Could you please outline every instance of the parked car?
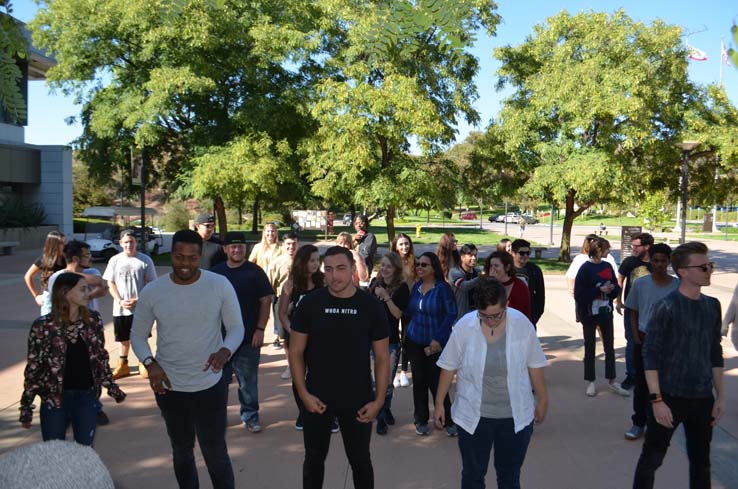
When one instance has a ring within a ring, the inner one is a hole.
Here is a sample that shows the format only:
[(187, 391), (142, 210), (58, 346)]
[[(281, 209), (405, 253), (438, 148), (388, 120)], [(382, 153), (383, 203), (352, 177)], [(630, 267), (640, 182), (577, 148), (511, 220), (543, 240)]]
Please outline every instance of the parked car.
[(476, 220), (478, 215), (474, 212), (466, 212), (464, 213), (460, 213), (459, 218), (461, 220)]
[(492, 223), (501, 222), (497, 219), (502, 216), (498, 214), (493, 214), (488, 217), (488, 221), (491, 223)]
[(522, 216), (525, 220), (526, 224), (529, 224), (534, 225), (539, 223), (539, 220), (532, 216), (527, 214), (525, 214)]
[(519, 213), (511, 212), (506, 213), (508, 214), (503, 214), (499, 216), (497, 216), (496, 222), (505, 223), (503, 222), (512, 223), (517, 223), (520, 218), (520, 214)]

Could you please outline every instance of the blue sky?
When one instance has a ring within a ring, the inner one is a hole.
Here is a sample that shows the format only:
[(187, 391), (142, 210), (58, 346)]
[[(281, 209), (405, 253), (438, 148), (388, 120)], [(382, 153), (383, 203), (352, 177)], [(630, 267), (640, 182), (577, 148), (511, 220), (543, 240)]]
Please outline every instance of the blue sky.
[[(690, 44), (707, 53), (708, 60), (703, 62), (690, 61), (689, 74), (692, 80), (701, 84), (716, 83), (719, 78), (720, 42), (722, 37), (729, 48), (733, 44), (730, 29), (733, 23), (738, 23), (738, 2), (729, 7), (727, 0), (704, 0), (700, 2), (680, 0), (630, 0), (610, 1), (576, 0), (548, 1), (542, 0), (514, 1), (498, 0), (498, 11), (503, 19), (497, 30), (496, 36), (489, 38), (485, 36), (479, 38), (473, 52), (479, 59), (481, 68), (477, 80), (479, 96), (476, 106), (480, 112), (482, 122), (479, 127), (473, 128), (463, 124), (459, 127), (458, 141), (462, 141), (470, 130), (482, 130), (498, 111), (503, 94), (495, 92), (495, 72), (499, 66), (492, 56), (494, 47), (520, 44), (536, 25), (564, 9), (572, 13), (591, 10), (609, 12), (622, 8), (632, 18), (648, 24), (658, 17), (669, 24), (680, 25), (689, 35)], [(79, 114), (79, 106), (74, 105), (72, 99), (59, 93), (51, 93), (44, 82), (31, 82), (29, 86), (29, 123), (26, 129), (26, 142), (34, 144), (68, 144), (81, 134), (81, 127), (77, 125), (66, 125), (65, 118)], [(723, 66), (723, 83), (732, 102), (738, 105), (738, 69), (733, 66)], [(14, 0), (14, 16), (26, 22), (32, 19), (38, 6), (31, 0)]]

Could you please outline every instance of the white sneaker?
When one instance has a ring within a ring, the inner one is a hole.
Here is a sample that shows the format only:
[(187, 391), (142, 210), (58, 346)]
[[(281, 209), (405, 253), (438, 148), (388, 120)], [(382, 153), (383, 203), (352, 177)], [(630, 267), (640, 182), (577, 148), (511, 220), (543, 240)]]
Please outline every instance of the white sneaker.
[(394, 388), (398, 388), (401, 386), (400, 377), (395, 377), (393, 384)]
[(631, 394), (629, 390), (623, 388), (620, 383), (616, 382), (611, 382), (613, 383), (609, 383), (609, 389), (613, 392), (624, 397), (629, 397)]
[(594, 382), (590, 382), (587, 387), (586, 390), (586, 395), (590, 397), (592, 397), (596, 396), (596, 389), (595, 384)]
[(406, 387), (410, 385), (410, 382), (405, 372), (401, 372), (400, 377), (400, 383), (401, 387)]
[(291, 378), (291, 372), (289, 366), (285, 369), (285, 370), (280, 376), (281, 379), (283, 380), (287, 380)]

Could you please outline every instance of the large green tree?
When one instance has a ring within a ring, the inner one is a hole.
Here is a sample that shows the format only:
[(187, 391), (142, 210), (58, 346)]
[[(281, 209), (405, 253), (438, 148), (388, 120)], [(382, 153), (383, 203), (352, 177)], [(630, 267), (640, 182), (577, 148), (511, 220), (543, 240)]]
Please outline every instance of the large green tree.
[[(304, 88), (314, 75), (311, 57), (322, 48), (323, 40), (314, 28), (320, 25), (316, 9), (308, 2), (253, 2), (245, 0), (55, 0), (42, 5), (37, 16), (31, 24), (36, 44), (48, 50), (59, 62), (46, 74), (51, 86), (75, 95), (83, 107), (84, 137), (80, 140), (82, 155), (100, 156), (105, 165), (128, 166), (126, 146), (146, 147), (169, 190), (182, 183), (189, 188), (198, 182), (190, 182), (196, 161), (212, 162), (212, 158), (231, 156), (227, 150), (238, 146), (242, 138), (266, 138), (265, 148), (280, 148), (284, 142), (294, 148), (310, 127), (300, 109)], [(281, 173), (297, 166), (295, 161), (267, 175), (275, 178), (260, 183), (270, 188), (286, 177)], [(240, 160), (241, 165), (257, 165), (258, 161)], [(224, 210), (219, 208), (221, 227), (225, 222)], [(221, 202), (220, 195), (210, 194), (217, 202)]]
[(27, 116), (27, 108), (20, 85), (23, 75), (18, 63), (27, 58), (27, 41), (21, 30), (21, 24), (12, 17), (12, 2), (8, 0), (0, 0), (0, 109), (4, 111), (10, 121), (17, 123), (23, 123)]
[(569, 261), (571, 229), (575, 218), (596, 203), (633, 202), (643, 197), (655, 180), (665, 173), (678, 174), (679, 154), (673, 143), (678, 141), (684, 126), (684, 113), (695, 91), (687, 77), (687, 63), (678, 27), (668, 25), (658, 20), (649, 25), (633, 21), (621, 10), (611, 14), (587, 12), (571, 15), (564, 11), (536, 26), (523, 44), (495, 49), (495, 56), (503, 63), (499, 71), (499, 88), (511, 88), (512, 93), (505, 101), (500, 117), (506, 148), (518, 168), (528, 179), (521, 191), (533, 197), (565, 205), (566, 209), (560, 255), (560, 259)]
[(386, 209), (388, 239), (394, 237), (394, 214), (398, 206), (412, 202), (416, 195), (403, 183), (423, 180), (429, 173), (423, 158), (408, 158), (412, 142), (427, 156), (432, 156), (454, 139), (457, 116), (475, 124), (480, 118), (473, 106), (477, 94), (473, 79), (478, 70), (478, 60), (468, 52), (474, 41), (473, 33), (482, 27), (492, 35), (499, 20), (495, 3), (490, 0), (388, 0), (376, 2), (339, 2), (327, 1), (318, 2), (330, 23), (324, 30), (330, 34), (330, 50), (320, 61), (324, 72), (311, 93), (310, 114), (318, 124), (317, 133), (302, 146), (305, 159), (305, 172), (315, 193), (328, 201), (345, 200), (347, 196), (354, 196), (354, 204)]

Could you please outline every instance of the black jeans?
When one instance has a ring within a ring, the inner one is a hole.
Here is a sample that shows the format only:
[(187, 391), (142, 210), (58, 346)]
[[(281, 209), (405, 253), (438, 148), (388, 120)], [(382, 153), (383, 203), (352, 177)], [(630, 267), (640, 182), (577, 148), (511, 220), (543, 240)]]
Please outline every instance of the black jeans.
[(156, 394), (155, 397), (165, 422), (172, 447), (175, 476), (181, 489), (195, 489), (199, 487), (199, 483), (193, 450), (196, 436), (214, 489), (234, 489), (234, 476), (225, 441), (227, 386), (223, 377), (215, 385), (205, 390), (196, 392), (186, 392), (170, 391), (162, 395)]
[(354, 485), (355, 489), (374, 489), (374, 477), (370, 454), (370, 441), (372, 429), (372, 423), (362, 423), (356, 420), (358, 409), (351, 409), (326, 410), (323, 414), (316, 414), (305, 411), (303, 413), (305, 457), (303, 468), (303, 489), (319, 489), (323, 486), (325, 462), (330, 446), (331, 434), (331, 424), (334, 418), (338, 419), (341, 428), (340, 432), (343, 440), (345, 452), (352, 470)]
[(616, 373), (613, 332), (613, 319), (612, 314), (600, 314), (580, 319), (582, 324), (585, 351), (584, 358), (584, 379), (591, 382), (596, 379), (595, 366), (595, 355), (597, 326), (599, 325), (602, 337), (603, 348), (605, 353), (605, 362), (606, 370), (605, 377), (609, 380), (616, 378)]
[(663, 399), (670, 409), (673, 417), (673, 428), (667, 428), (657, 423), (650, 408), (649, 412), (645, 440), (635, 473), (633, 489), (649, 489), (653, 488), (656, 470), (660, 467), (669, 446), (672, 435), (680, 423), (684, 423), (689, 463), (690, 489), (711, 489), (710, 462), (710, 445), (712, 436), (711, 415), (714, 402), (713, 398), (695, 399), (679, 398), (662, 393)]
[[(406, 350), (409, 360), (412, 365), (414, 413), (414, 420), (416, 424), (427, 424), (430, 417), (428, 397), (428, 391), (430, 390), (434, 403), (438, 386), (440, 374), (440, 368), (436, 364), (441, 353), (437, 353), (429, 356), (425, 355), (424, 346), (405, 338)], [(450, 416), (451, 403), (448, 394), (444, 399), (444, 407), (446, 414), (446, 426), (454, 426)]]
[(640, 344), (634, 342), (633, 359), (633, 364), (635, 371), (635, 381), (633, 397), (633, 410), (632, 421), (634, 425), (641, 427), (646, 426), (649, 400), (648, 395), (649, 393), (645, 376), (642, 354), (642, 345), (645, 340), (645, 334), (639, 332)]

